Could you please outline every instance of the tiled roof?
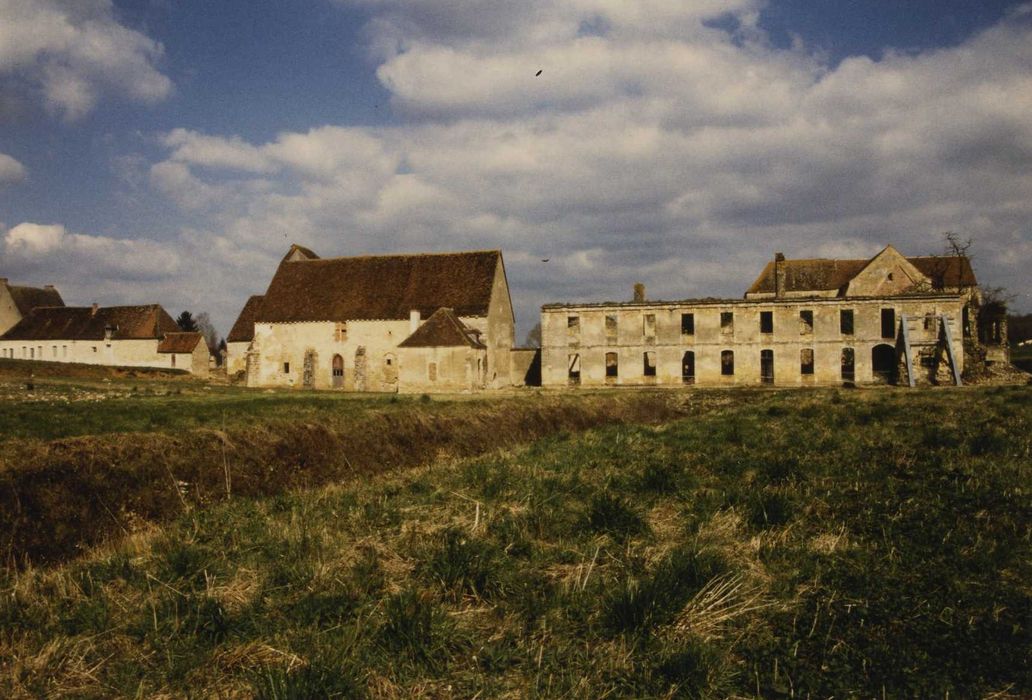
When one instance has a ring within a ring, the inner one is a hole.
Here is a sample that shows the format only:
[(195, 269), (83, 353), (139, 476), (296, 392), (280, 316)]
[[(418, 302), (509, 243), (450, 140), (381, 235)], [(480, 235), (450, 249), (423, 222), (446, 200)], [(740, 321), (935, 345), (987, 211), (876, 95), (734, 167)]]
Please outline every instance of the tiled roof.
[[(795, 292), (843, 290), (853, 278), (868, 264), (869, 260), (813, 259), (790, 259), (781, 262), (785, 273), (785, 292)], [(962, 287), (971, 287), (977, 284), (969, 261), (966, 257), (948, 256), (925, 256), (906, 259), (932, 280), (933, 290)], [(746, 294), (775, 293), (775, 262), (767, 262), (762, 272), (749, 288)]]
[(457, 253), (371, 256), (291, 261), (281, 262), (258, 309), (255, 322), (340, 321), (367, 319), (408, 319), (412, 310), (418, 310), (425, 318), (441, 307), (450, 307), (459, 317), (485, 316), (488, 310), (495, 272), (502, 258), (499, 250)]
[(107, 329), (111, 329), (111, 338), (116, 340), (129, 339), (158, 339), (170, 332), (177, 332), (179, 328), (169, 314), (159, 305), (102, 307), (95, 310), (91, 307), (36, 307), (1, 337), (5, 340), (104, 340)]
[(64, 306), (64, 302), (57, 290), (53, 287), (40, 288), (8, 285), (8, 289), (15, 304), (22, 316), (27, 315), (34, 307), (59, 307)]
[(261, 295), (253, 295), (248, 299), (231, 329), (226, 339), (227, 342), (249, 342), (253, 339), (254, 331), (254, 322), (260, 305), (264, 297)]
[(413, 348), (418, 347), (448, 347), (465, 346), (477, 348), (486, 347), (477, 340), (475, 335), (455, 314), (451, 308), (441, 308), (435, 312), (414, 332), (410, 336), (400, 343), (399, 347)]
[(192, 353), (197, 346), (197, 344), (203, 340), (202, 334), (198, 332), (167, 332), (158, 344), (157, 353)]

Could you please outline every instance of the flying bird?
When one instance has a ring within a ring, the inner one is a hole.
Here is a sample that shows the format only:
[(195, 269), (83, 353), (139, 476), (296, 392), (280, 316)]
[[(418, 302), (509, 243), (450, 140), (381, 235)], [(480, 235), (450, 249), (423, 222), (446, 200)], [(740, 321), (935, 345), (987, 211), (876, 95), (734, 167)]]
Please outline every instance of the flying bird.
[(549, 262), (550, 258), (545, 258), (541, 260), (541, 262), (545, 263)]
[(539, 76), (542, 74), (543, 70), (544, 69), (541, 69), (536, 72), (535, 77)]

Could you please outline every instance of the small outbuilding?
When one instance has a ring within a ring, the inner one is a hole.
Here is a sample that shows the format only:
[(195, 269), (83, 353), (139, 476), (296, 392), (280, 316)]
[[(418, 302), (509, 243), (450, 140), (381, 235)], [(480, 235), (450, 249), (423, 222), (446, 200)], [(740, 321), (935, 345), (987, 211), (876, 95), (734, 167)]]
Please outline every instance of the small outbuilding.
[(435, 312), (407, 338), (398, 345), (400, 372), (398, 386), (400, 392), (414, 393), (423, 392), (470, 392), (483, 390), (485, 386), (484, 374), (487, 360), (487, 347), (479, 340), (479, 332), (472, 330), (463, 323), (451, 308), (440, 308)]

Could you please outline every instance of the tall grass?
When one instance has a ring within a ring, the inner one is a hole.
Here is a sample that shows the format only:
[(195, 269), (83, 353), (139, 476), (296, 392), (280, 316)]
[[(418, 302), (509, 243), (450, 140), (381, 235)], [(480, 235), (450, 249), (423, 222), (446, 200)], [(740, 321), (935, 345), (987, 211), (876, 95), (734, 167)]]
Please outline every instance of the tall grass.
[(1032, 694), (1032, 491), (1032, 394), (1023, 389), (923, 392), (765, 393), (734, 401), (662, 426), (614, 426), (544, 439), (519, 449), (266, 498), (239, 498), (190, 512), (52, 569), (8, 569), (0, 583), (0, 696), (431, 697), (1024, 697)]

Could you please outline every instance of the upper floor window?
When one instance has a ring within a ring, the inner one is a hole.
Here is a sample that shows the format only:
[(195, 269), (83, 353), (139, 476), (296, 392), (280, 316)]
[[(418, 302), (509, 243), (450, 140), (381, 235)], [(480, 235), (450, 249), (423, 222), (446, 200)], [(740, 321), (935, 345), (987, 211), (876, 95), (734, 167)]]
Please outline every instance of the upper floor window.
[(844, 335), (853, 335), (854, 331), (854, 314), (853, 310), (845, 310), (840, 310), (840, 332)]
[(720, 313), (720, 320), (721, 332), (727, 334), (733, 333), (734, 327), (734, 313), (729, 311)]
[(694, 335), (694, 331), (695, 327), (694, 322), (694, 313), (681, 313), (681, 335)]
[(347, 322), (339, 322), (335, 324), (334, 333), (334, 338), (335, 342), (347, 342)]
[(767, 334), (773, 333), (774, 328), (773, 319), (773, 311), (760, 311), (760, 332)]
[(284, 362), (283, 365), (283, 373), (285, 374), (289, 374), (290, 370), (290, 363), (288, 362)]
[(881, 311), (881, 338), (895, 338), (896, 334), (895, 312), (894, 308), (883, 308)]
[(616, 340), (618, 333), (618, 319), (616, 314), (607, 314), (605, 317), (605, 334), (608, 341), (613, 342)]
[(801, 334), (811, 334), (813, 331), (814, 321), (813, 310), (800, 310), (799, 314), (800, 324), (800, 330)]
[(643, 319), (643, 335), (647, 338), (654, 338), (656, 334), (656, 318), (655, 314), (644, 314)]

